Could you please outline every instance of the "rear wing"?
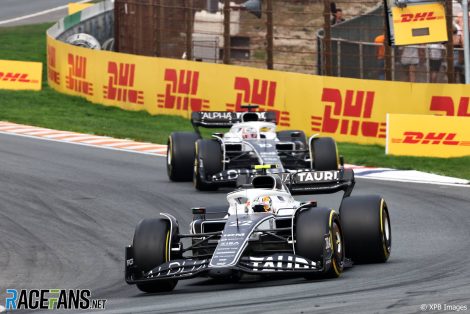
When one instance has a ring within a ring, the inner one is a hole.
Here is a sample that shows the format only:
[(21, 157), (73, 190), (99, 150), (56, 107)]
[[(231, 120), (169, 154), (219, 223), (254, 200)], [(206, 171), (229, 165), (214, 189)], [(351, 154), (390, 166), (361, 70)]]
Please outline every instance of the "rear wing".
[(344, 169), (342, 166), (339, 170), (325, 171), (300, 171), (292, 173), (282, 173), (282, 180), (288, 188), (292, 195), (319, 194), (336, 193), (334, 192), (344, 191), (344, 197), (349, 196), (354, 188), (355, 182), (354, 173), (352, 169)]
[(227, 128), (232, 126), (236, 123), (257, 121), (264, 122), (271, 122), (276, 123), (276, 116), (275, 112), (235, 112), (213, 111), (201, 111), (197, 112), (192, 112), (191, 119), (191, 123), (195, 128), (199, 127), (212, 128)]

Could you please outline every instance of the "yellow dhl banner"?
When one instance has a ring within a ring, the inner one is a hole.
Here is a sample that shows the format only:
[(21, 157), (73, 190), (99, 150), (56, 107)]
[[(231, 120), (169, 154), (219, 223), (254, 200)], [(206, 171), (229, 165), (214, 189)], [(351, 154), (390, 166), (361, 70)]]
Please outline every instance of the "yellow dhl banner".
[(84, 9), (94, 5), (93, 3), (69, 3), (68, 6), (68, 15), (71, 15)]
[(0, 60), (0, 89), (19, 90), (41, 90), (42, 86), (42, 63), (38, 62), (28, 62), (5, 60)]
[(386, 153), (393, 155), (436, 157), (453, 157), (470, 156), (470, 134), (469, 119), (464, 117), (455, 117), (431, 115), (419, 115), (391, 114), (387, 116), (387, 138)]
[(395, 45), (406, 45), (436, 42), (444, 42), (448, 40), (447, 33), (445, 13), (445, 9), (443, 3), (433, 3), (431, 4), (409, 4), (405, 7), (402, 8), (395, 6), (392, 9), (394, 40)]
[(92, 102), (119, 107), (126, 110), (144, 110), (152, 114), (178, 115), (189, 119), (192, 111), (230, 111), (241, 110), (240, 105), (247, 103), (259, 105), (260, 110), (276, 111), (279, 129), (302, 129), (309, 135), (318, 133), (322, 136), (332, 136), (338, 141), (385, 145), (386, 113), (441, 114), (456, 116), (470, 116), (469, 100), (470, 86), (454, 84), (417, 84), (328, 77), (216, 64), (140, 56), (93, 50), (73, 46), (48, 38), (48, 79), (50, 86), (61, 92), (85, 97)]

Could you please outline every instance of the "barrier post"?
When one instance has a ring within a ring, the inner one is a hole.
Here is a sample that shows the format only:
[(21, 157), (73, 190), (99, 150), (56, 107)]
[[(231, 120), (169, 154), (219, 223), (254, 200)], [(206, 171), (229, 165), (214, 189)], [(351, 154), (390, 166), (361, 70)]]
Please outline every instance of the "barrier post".
[(162, 43), (163, 35), (162, 37), (164, 25), (164, 7), (163, 0), (158, 0), (156, 3), (157, 8), (156, 12), (157, 18), (156, 29), (157, 27), (156, 33), (155, 40), (156, 38), (155, 47), (156, 55), (160, 57), (162, 57)]
[(186, 0), (185, 6), (186, 24), (186, 56), (187, 60), (193, 60), (192, 44), (193, 24), (193, 0)]
[(267, 46), (267, 69), (273, 70), (273, 48), (274, 44), (273, 39), (273, 9), (272, 0), (267, 0), (267, 30), (266, 34)]
[[(384, 20), (384, 46), (385, 50), (384, 61), (385, 70), (384, 68), (385, 74), (385, 80), (389, 81), (393, 80), (392, 75), (392, 65), (393, 67), (392, 58), (392, 51), (391, 47), (389, 43), (389, 35), (387, 29), (387, 23), (385, 19)], [(384, 14), (386, 14), (385, 11)]]
[(332, 75), (331, 63), (332, 61), (331, 50), (331, 15), (330, 0), (324, 0), (324, 28), (323, 51), (323, 57), (324, 55), (323, 62), (324, 73), (327, 77)]
[(119, 1), (115, 1), (114, 6), (114, 41), (115, 51), (118, 52), (120, 51), (119, 41), (120, 33), (119, 24), (120, 18), (121, 4)]
[(468, 1), (464, 0), (463, 2), (462, 0), (463, 20), (463, 29), (464, 37), (463, 41), (464, 45), (464, 64), (465, 82), (467, 85), (470, 81), (470, 49), (469, 26), (468, 5)]
[(446, 54), (447, 52), (447, 71), (448, 83), (455, 83), (454, 62), (454, 56), (453, 33), (453, 8), (452, 1), (446, 1), (445, 7), (446, 17), (447, 30), (448, 40), (446, 47), (447, 49)]
[(231, 26), (230, 15), (231, 10), (230, 5), (230, 0), (224, 0), (224, 39), (223, 58), (224, 64), (230, 64), (230, 29)]

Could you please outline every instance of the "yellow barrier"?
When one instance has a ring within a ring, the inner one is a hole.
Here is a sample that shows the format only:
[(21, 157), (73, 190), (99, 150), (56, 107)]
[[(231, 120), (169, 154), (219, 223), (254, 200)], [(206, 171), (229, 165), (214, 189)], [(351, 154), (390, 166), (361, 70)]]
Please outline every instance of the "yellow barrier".
[(28, 62), (5, 60), (0, 60), (0, 89), (19, 90), (41, 90), (42, 86), (42, 63), (36, 62)]
[(84, 9), (94, 5), (93, 3), (69, 3), (68, 6), (68, 15), (71, 15), (80, 11)]
[(386, 113), (435, 114), (470, 116), (469, 107), (470, 85), (418, 84), (327, 77), (233, 66), (148, 57), (93, 50), (72, 46), (48, 37), (48, 78), (50, 86), (61, 92), (85, 97), (95, 103), (117, 106), (127, 110), (145, 110), (151, 114), (162, 114), (177, 115), (189, 118), (191, 111), (210, 110), (239, 110), (242, 103), (258, 104), (261, 110), (276, 111), (280, 129), (303, 129), (307, 134), (318, 133), (324, 136), (331, 136), (339, 141), (385, 145), (386, 123)]
[(420, 156), (433, 157), (453, 157), (470, 156), (470, 128), (468, 127), (469, 119), (464, 117), (458, 117), (427, 115), (415, 115), (391, 114), (387, 116), (387, 138), (386, 153), (393, 155)]

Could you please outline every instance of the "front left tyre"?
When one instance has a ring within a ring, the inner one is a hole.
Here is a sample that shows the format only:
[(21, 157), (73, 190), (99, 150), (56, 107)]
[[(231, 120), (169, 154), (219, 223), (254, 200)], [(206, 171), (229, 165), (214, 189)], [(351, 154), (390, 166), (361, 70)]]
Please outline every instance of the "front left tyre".
[[(343, 235), (340, 220), (336, 212), (332, 209), (320, 207), (312, 207), (301, 211), (297, 216), (296, 221), (296, 254), (315, 262), (325, 260), (324, 256), (327, 245), (331, 247), (332, 253), (331, 258), (327, 260), (322, 274), (308, 274), (303, 277), (309, 279), (313, 279), (321, 277), (334, 278), (339, 277), (343, 270), (344, 262), (344, 246)], [(329, 243), (327, 244), (325, 239), (325, 235), (329, 235)]]
[(392, 239), (390, 219), (388, 208), (386, 202), (381, 196), (375, 195), (369, 195), (365, 196), (350, 196), (343, 199), (340, 209), (340, 214), (346, 245), (346, 254), (348, 258), (351, 258), (354, 263), (381, 263), (385, 262), (389, 259), (391, 251)]
[[(158, 266), (169, 261), (170, 261), (171, 248), (170, 247), (171, 243), (170, 224), (168, 220), (160, 218), (144, 219), (136, 226), (133, 241), (134, 262), (137, 268), (136, 273), (141, 275), (148, 272)], [(138, 290), (149, 293), (164, 292), (173, 291), (178, 281), (174, 279), (168, 279), (166, 280), (161, 280), (145, 283), (137, 283)]]

